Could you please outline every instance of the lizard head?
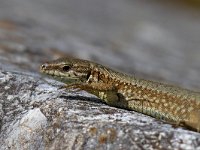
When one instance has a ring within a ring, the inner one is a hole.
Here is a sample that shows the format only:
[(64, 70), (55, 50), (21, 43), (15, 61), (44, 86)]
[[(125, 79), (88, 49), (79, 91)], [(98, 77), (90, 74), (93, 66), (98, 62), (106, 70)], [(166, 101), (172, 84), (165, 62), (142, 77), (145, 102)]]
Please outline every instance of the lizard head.
[(91, 66), (89, 62), (90, 61), (71, 58), (62, 58), (49, 62), (45, 63), (40, 66), (40, 72), (51, 76), (63, 82), (68, 83), (83, 82), (81, 83), (86, 82), (90, 75), (91, 71)]

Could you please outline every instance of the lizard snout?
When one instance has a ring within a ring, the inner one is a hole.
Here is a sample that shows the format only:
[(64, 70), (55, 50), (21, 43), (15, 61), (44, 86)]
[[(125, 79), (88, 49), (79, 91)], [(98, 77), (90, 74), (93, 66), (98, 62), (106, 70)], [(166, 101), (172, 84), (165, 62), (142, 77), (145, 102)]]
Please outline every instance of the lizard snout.
[(46, 70), (44, 69), (48, 68), (48, 64), (46, 62), (44, 65), (43, 63), (40, 67), (40, 70)]

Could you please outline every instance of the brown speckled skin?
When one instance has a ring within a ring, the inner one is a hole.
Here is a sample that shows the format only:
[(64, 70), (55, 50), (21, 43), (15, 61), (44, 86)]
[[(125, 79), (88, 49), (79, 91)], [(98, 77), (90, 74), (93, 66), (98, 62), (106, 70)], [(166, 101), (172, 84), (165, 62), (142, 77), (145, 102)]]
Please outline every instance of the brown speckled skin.
[(42, 65), (41, 64), (40, 71), (46, 74), (53, 76), (62, 81), (66, 83), (71, 83), (65, 86), (69, 88), (74, 88), (84, 90), (95, 95), (100, 98), (109, 105), (122, 108), (136, 111), (157, 118), (161, 119), (180, 125), (180, 124), (200, 132), (200, 93), (195, 92), (177, 87), (156, 82), (140, 79), (121, 73), (114, 71), (113, 70), (93, 62), (72, 58), (62, 58)]

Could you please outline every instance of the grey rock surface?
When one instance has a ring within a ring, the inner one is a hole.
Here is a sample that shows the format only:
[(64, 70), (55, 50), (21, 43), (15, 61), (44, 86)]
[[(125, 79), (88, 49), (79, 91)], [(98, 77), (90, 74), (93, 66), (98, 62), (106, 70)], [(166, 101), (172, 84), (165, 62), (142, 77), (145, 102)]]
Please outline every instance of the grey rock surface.
[(0, 2), (0, 149), (67, 149), (200, 149), (200, 134), (183, 128), (176, 128), (169, 124), (135, 112), (107, 106), (94, 96), (83, 91), (65, 90), (60, 88), (63, 84), (38, 74), (38, 68), (43, 62), (67, 55), (71, 55), (95, 61), (125, 72), (145, 78), (167, 82), (199, 91), (200, 87), (200, 58), (199, 44), (200, 40), (200, 10), (190, 8), (178, 3), (164, 1), (128, 0), (124, 1), (116, 0), (103, 1), (93, 0), (56, 0), (11, 0)]

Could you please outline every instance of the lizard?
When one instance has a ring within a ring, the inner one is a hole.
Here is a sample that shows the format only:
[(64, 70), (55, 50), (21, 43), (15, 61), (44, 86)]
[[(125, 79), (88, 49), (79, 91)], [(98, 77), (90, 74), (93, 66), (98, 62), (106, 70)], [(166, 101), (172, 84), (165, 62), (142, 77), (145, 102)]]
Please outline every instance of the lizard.
[(119, 72), (97, 63), (91, 61), (68, 57), (64, 58), (60, 58), (56, 60), (42, 64), (40, 67), (40, 72), (49, 75), (62, 82), (65, 83), (65, 88), (69, 88), (83, 90), (95, 95), (107, 104), (111, 106), (135, 111), (173, 124), (182, 126), (187, 127), (198, 132), (200, 131), (200, 93), (172, 85), (167, 84), (143, 79), (134, 76)]

